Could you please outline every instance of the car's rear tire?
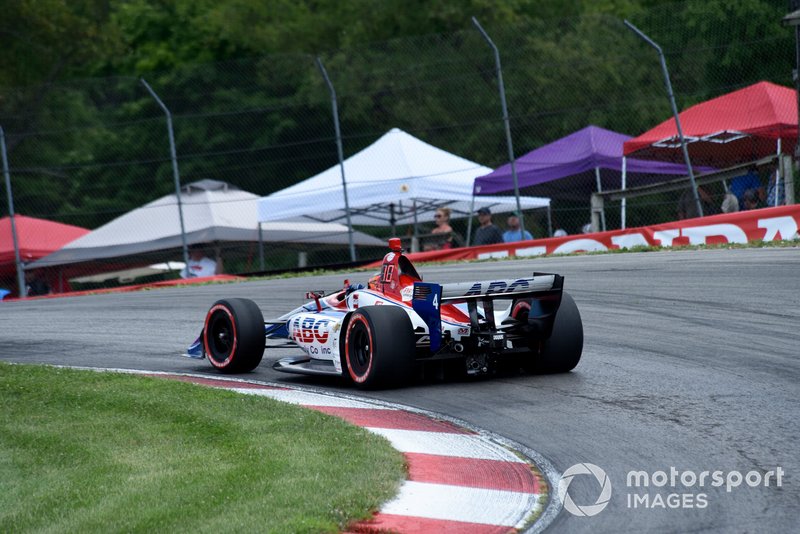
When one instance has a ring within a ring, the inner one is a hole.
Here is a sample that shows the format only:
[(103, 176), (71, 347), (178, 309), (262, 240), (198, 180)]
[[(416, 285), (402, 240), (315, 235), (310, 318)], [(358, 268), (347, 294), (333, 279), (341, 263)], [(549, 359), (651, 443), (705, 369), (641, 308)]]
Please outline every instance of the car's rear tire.
[(212, 366), (226, 373), (248, 372), (258, 366), (263, 356), (266, 340), (263, 316), (259, 307), (252, 300), (240, 298), (221, 299), (214, 303), (206, 315), (202, 338), (205, 354)]
[(389, 305), (385, 306), (369, 306), (360, 308), (353, 312), (348, 321), (344, 338), (343, 355), (343, 372), (357, 387), (364, 388), (389, 387), (403, 384), (410, 381), (413, 371), (415, 340), (412, 323), (407, 313), (399, 307)]
[[(564, 291), (561, 298), (561, 302), (555, 316), (551, 335), (546, 339), (533, 338), (528, 341), (531, 351), (530, 355), (526, 355), (523, 364), (524, 370), (535, 373), (561, 373), (568, 372), (575, 368), (579, 362), (582, 354), (583, 342), (583, 331), (582, 322), (579, 310), (572, 297)], [(511, 311), (516, 319), (527, 321), (527, 316), (530, 309), (530, 304), (520, 300)]]

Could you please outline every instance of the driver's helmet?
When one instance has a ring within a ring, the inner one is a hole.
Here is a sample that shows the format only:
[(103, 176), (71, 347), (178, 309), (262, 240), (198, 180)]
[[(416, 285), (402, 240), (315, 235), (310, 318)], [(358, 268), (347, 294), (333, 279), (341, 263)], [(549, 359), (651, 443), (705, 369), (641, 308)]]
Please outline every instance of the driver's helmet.
[(376, 274), (369, 278), (367, 286), (369, 290), (370, 289), (376, 290), (380, 287), (378, 285), (380, 281), (380, 272), (376, 273)]

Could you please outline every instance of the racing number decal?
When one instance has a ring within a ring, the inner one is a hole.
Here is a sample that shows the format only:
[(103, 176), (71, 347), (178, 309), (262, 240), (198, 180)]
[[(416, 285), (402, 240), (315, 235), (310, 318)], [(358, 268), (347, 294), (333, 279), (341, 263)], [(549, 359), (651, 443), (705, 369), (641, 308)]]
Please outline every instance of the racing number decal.
[(393, 265), (384, 265), (383, 267), (382, 282), (387, 283), (391, 282), (393, 277), (395, 266)]
[(438, 298), (438, 294), (435, 294), (432, 303), (434, 309), (438, 309), (439, 307)]

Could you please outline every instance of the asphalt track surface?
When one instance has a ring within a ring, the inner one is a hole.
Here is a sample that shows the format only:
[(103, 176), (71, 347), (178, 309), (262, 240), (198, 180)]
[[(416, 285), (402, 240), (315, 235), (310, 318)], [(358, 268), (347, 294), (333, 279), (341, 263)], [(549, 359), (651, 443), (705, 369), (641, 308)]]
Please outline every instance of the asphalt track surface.
[[(562, 509), (548, 531), (563, 532), (785, 532), (796, 531), (800, 503), (798, 446), (800, 434), (800, 248), (776, 248), (597, 255), (426, 267), (419, 268), (425, 280), (441, 282), (498, 279), (529, 275), (533, 270), (564, 274), (566, 290), (574, 296), (583, 317), (585, 333), (584, 356), (576, 369), (567, 375), (507, 375), (478, 380), (423, 380), (403, 389), (357, 393), (452, 416), (515, 441), (546, 456), (560, 472), (580, 462), (594, 463), (606, 472), (614, 489), (608, 506), (594, 517), (576, 517)], [(299, 305), (306, 289), (337, 289), (347, 274), (316, 277), (5, 303), (0, 304), (0, 358), (8, 361), (214, 374), (207, 363), (178, 356), (199, 332), (206, 309), (218, 298), (239, 296), (255, 299), (269, 319)], [(720, 471), (764, 474), (779, 467), (784, 471), (781, 488), (773, 475), (770, 486), (713, 487), (709, 473), (704, 487), (683, 485), (680, 474)], [(244, 378), (354, 392), (335, 379), (312, 379), (273, 372), (271, 362), (290, 353), (283, 349), (266, 353), (262, 365)], [(673, 466), (677, 471), (676, 487), (627, 488), (629, 471), (669, 472)], [(577, 476), (568, 491), (576, 505), (595, 504), (601, 485), (591, 476)], [(688, 494), (683, 503), (705, 501), (706, 507), (669, 507), (670, 494)], [(658, 508), (632, 507), (632, 493), (666, 505)], [(348, 276), (353, 280), (367, 279), (367, 273)]]

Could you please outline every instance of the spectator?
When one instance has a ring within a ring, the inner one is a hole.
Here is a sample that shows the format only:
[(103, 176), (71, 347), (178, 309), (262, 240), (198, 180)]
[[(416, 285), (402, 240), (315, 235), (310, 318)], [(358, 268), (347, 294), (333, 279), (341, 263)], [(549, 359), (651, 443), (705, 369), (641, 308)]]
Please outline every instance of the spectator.
[(721, 205), (721, 213), (733, 213), (739, 211), (739, 203), (737, 197), (733, 193), (729, 192), (725, 194), (725, 196)]
[[(692, 189), (688, 188), (680, 197), (677, 210), (679, 219), (687, 219), (699, 217), (700, 215), (697, 210), (697, 206)], [(697, 191), (703, 211), (703, 216), (711, 215), (717, 212), (710, 195), (703, 186), (698, 186)]]
[(507, 230), (502, 234), (503, 242), (513, 242), (533, 239), (531, 233), (520, 228), (520, 219), (516, 214), (512, 214), (507, 219)]
[(559, 227), (553, 232), (553, 236), (551, 237), (563, 237), (568, 235), (568, 233), (564, 229)]
[(748, 210), (757, 209), (760, 207), (759, 204), (760, 203), (758, 193), (756, 189), (748, 189), (744, 194), (744, 201), (743, 210)]
[(778, 183), (778, 173), (776, 172), (771, 173), (769, 184), (768, 184), (766, 200), (767, 207), (772, 207), (785, 204), (785, 185), (782, 179)]
[(216, 251), (216, 261), (206, 256), (205, 250), (202, 244), (194, 244), (189, 246), (189, 263), (181, 272), (181, 278), (191, 278), (212, 276), (223, 273), (221, 256), (218, 249)]
[(423, 249), (426, 251), (431, 250), (448, 249), (453, 247), (453, 230), (449, 223), (451, 214), (450, 208), (444, 207), (439, 207), (434, 214), (434, 220), (436, 225), (430, 233), (435, 235), (425, 245)]
[(745, 192), (750, 189), (754, 189), (757, 193), (760, 201), (764, 198), (764, 191), (756, 165), (751, 165), (745, 174), (739, 176), (731, 180), (729, 189), (737, 198), (739, 207), (743, 209)]
[(40, 270), (35, 269), (33, 270), (25, 271), (26, 293), (29, 296), (36, 296), (51, 294), (51, 288)]
[(476, 230), (474, 244), (476, 246), (494, 244), (503, 242), (503, 235), (500, 229), (492, 223), (492, 217), (490, 209), (487, 207), (481, 207), (477, 212), (479, 226)]

